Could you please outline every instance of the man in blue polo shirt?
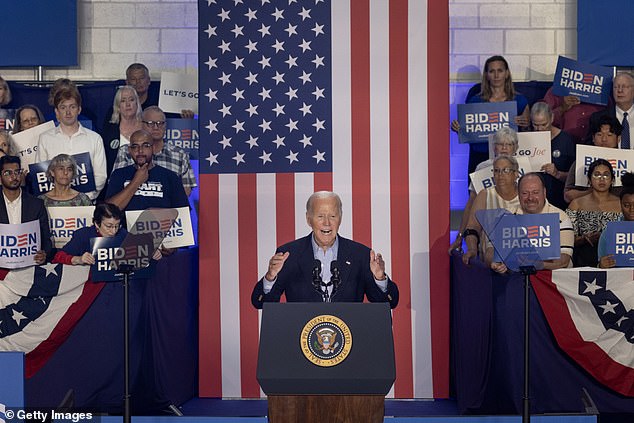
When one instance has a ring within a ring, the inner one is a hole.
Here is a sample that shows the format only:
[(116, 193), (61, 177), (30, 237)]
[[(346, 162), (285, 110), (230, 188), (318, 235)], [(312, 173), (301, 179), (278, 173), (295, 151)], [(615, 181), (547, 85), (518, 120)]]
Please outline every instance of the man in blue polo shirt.
[(111, 174), (106, 195), (107, 201), (116, 205), (122, 210), (144, 210), (148, 208), (174, 208), (185, 207), (189, 205), (180, 177), (171, 171), (153, 163), (153, 138), (149, 133), (143, 130), (138, 130), (132, 134), (128, 148), (129, 153), (134, 163), (126, 167), (116, 170)]

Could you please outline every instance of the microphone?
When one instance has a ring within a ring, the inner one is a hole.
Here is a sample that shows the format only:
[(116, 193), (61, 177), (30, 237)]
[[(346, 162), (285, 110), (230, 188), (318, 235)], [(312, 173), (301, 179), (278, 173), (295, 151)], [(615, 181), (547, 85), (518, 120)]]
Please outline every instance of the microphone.
[(321, 286), (322, 282), (321, 275), (321, 261), (315, 259), (313, 263), (312, 276), (312, 283), (315, 289), (321, 293)]
[(340, 272), (338, 268), (338, 265), (337, 260), (333, 260), (330, 264), (331, 280), (332, 286), (333, 284), (333, 289), (331, 294), (330, 297), (334, 297), (335, 293), (337, 290), (341, 282), (340, 277)]

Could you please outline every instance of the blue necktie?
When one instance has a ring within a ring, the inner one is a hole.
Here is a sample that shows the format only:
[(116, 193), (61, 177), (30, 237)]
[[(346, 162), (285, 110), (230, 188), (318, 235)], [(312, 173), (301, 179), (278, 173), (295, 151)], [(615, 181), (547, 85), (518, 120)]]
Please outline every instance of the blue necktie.
[(621, 149), (630, 149), (630, 139), (629, 124), (627, 119), (628, 113), (626, 112), (625, 111), (622, 122), (621, 144)]

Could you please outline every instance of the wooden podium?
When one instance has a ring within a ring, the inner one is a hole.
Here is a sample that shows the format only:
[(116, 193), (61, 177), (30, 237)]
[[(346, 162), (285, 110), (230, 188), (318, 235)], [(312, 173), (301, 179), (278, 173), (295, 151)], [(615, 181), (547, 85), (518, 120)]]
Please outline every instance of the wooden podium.
[(257, 372), (257, 378), (268, 399), (269, 421), (273, 423), (334, 421), (339, 422), (383, 422), (384, 412), (384, 399), (395, 379), (394, 351), (389, 303), (265, 303), (263, 309)]

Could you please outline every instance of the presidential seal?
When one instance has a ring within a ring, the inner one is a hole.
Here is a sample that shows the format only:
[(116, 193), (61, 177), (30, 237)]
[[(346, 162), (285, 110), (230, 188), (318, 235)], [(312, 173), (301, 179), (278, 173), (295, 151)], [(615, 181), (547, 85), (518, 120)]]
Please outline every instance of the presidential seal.
[(300, 337), (300, 347), (305, 357), (314, 364), (321, 367), (329, 367), (337, 365), (346, 359), (350, 352), (352, 345), (352, 335), (346, 323), (336, 316), (328, 315), (321, 315), (314, 318), (307, 323), (302, 330)]

